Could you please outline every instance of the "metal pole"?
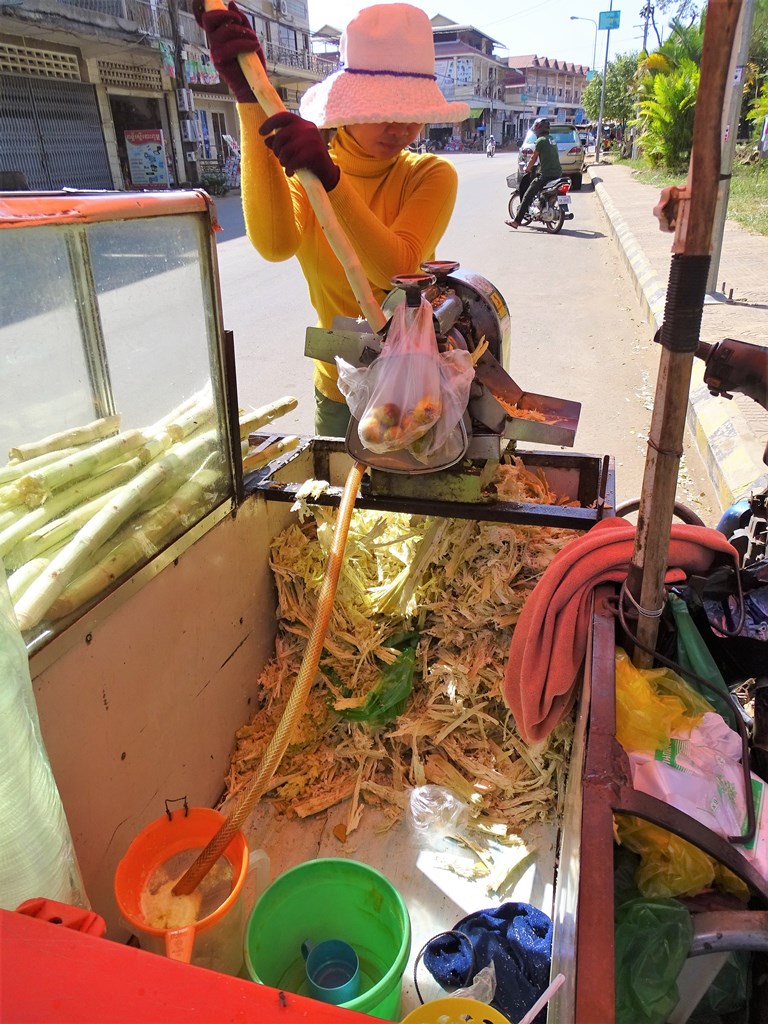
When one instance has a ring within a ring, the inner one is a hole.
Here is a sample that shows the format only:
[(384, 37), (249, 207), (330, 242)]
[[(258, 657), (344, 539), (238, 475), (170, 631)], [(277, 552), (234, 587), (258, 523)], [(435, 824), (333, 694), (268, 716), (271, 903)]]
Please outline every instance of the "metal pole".
[[(602, 139), (602, 123), (603, 119), (606, 85), (608, 56), (611, 30), (607, 29), (607, 34), (603, 73), (601, 89), (601, 95), (600, 106), (596, 137), (595, 160), (596, 165), (600, 163)], [(609, 11), (612, 11), (612, 6), (613, 0), (610, 0)]]
[(754, 14), (754, 0), (744, 0), (736, 37), (737, 41), (732, 54), (721, 126), (721, 173), (712, 231), (712, 254), (706, 288), (708, 294), (716, 293), (719, 273), (719, 268), (728, 204), (740, 113), (744, 95), (744, 69), (747, 61)]
[(594, 70), (596, 62), (596, 50), (597, 44), (598, 26), (597, 22), (593, 19), (577, 16), (570, 16), (570, 20), (585, 20), (591, 22), (595, 27), (594, 32), (593, 59), (591, 69)]
[[(649, 0), (647, 1), (640, 14), (644, 19), (644, 31), (642, 48), (642, 52), (647, 53), (647, 39), (649, 27), (649, 21), (654, 9)], [(633, 129), (633, 140), (631, 157), (635, 161), (638, 157), (638, 127), (636, 124)], [(639, 116), (639, 103), (636, 107), (636, 111)]]

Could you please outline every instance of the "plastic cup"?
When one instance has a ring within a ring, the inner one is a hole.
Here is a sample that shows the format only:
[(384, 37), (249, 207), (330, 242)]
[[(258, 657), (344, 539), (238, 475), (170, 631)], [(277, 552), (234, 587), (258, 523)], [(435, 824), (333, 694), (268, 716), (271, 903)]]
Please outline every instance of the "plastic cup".
[(359, 960), (353, 947), (342, 940), (330, 939), (314, 945), (305, 940), (301, 948), (306, 961), (306, 974), (312, 995), (316, 999), (335, 1005), (343, 1004), (357, 996), (360, 988)]

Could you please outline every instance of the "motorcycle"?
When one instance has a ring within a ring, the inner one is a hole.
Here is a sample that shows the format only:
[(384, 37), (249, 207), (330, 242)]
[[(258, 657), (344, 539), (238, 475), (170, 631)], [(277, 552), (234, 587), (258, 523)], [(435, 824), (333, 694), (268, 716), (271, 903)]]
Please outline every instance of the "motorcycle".
[[(544, 224), (549, 233), (559, 233), (566, 219), (571, 221), (574, 215), (570, 210), (571, 198), (569, 194), (571, 186), (570, 178), (562, 177), (547, 184), (534, 199), (527, 213), (522, 219), (522, 224), (526, 225), (532, 222), (539, 222)], [(526, 175), (519, 179), (517, 175), (509, 175), (506, 182), (513, 190), (508, 206), (510, 217), (514, 220), (520, 206), (524, 192), (530, 182), (530, 178)]]
[(496, 146), (495, 141), (489, 140), (486, 145), (486, 156), (490, 158), (494, 158)]

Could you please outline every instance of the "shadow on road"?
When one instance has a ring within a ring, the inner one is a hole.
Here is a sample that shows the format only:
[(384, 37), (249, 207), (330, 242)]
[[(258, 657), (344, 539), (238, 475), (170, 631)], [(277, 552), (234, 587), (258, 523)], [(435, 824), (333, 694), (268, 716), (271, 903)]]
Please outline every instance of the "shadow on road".
[(594, 239), (606, 237), (604, 233), (598, 231), (579, 229), (564, 227), (561, 230), (560, 234), (564, 236), (585, 238)]

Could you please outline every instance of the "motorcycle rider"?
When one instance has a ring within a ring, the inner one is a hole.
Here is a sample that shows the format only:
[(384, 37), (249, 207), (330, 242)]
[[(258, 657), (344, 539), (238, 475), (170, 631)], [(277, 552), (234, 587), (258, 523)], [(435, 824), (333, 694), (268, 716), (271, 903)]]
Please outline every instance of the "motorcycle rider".
[(488, 157), (493, 157), (495, 153), (496, 144), (494, 136), (491, 134), (488, 139), (486, 147), (486, 152)]
[(514, 220), (506, 220), (506, 224), (514, 229), (519, 227), (533, 200), (548, 183), (562, 176), (562, 171), (556, 142), (550, 137), (550, 122), (548, 118), (538, 118), (533, 122), (532, 129), (537, 138), (534, 150), (526, 168), (526, 175), (530, 175), (538, 162), (539, 172), (528, 186), (523, 196)]

